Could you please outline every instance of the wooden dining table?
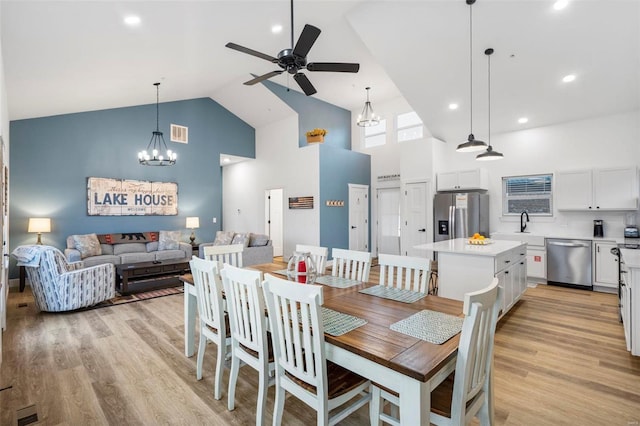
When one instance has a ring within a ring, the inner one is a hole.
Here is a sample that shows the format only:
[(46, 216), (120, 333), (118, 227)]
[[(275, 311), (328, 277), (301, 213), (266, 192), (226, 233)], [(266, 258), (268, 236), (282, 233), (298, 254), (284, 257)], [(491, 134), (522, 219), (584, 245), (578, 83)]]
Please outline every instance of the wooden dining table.
[[(323, 306), (333, 310), (355, 316), (367, 320), (366, 324), (339, 336), (325, 335), (327, 359), (399, 394), (400, 407), (400, 420), (402, 425), (429, 425), (431, 400), (431, 391), (454, 371), (460, 332), (442, 344), (434, 344), (390, 329), (390, 325), (423, 310), (431, 310), (462, 317), (462, 302), (429, 295), (413, 303), (405, 303), (361, 293), (358, 291), (379, 283), (361, 283), (348, 288), (323, 287)], [(189, 357), (195, 354), (196, 294), (192, 276), (188, 274), (180, 277), (184, 283), (185, 329), (185, 355)], [(282, 264), (268, 263), (249, 267), (267, 274), (282, 269)]]

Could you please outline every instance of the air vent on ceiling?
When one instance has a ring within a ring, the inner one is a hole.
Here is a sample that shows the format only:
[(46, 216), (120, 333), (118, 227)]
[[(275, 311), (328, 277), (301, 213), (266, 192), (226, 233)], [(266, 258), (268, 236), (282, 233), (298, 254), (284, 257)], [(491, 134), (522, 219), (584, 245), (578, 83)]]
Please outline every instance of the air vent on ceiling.
[(170, 140), (173, 142), (184, 143), (184, 144), (188, 143), (188, 127), (179, 125), (171, 124), (171, 135)]

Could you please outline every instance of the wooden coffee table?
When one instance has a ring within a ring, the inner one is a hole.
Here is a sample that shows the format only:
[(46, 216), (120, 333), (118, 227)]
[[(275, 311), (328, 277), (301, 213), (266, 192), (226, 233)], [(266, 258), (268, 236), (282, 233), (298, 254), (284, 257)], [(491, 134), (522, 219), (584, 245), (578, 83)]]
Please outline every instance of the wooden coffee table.
[(169, 287), (181, 285), (183, 283), (179, 280), (179, 276), (189, 271), (189, 258), (158, 261), (153, 261), (134, 263), (116, 265), (116, 272), (117, 276), (116, 289), (122, 294), (126, 294), (130, 293), (129, 285), (133, 285), (136, 291), (145, 291), (152, 289)]

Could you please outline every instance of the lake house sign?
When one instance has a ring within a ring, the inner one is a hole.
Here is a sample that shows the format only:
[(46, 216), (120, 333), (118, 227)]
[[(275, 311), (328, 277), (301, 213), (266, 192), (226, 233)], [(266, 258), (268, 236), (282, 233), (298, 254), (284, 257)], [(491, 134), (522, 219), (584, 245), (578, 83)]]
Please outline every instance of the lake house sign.
[(90, 177), (87, 185), (88, 193), (87, 203), (88, 207), (88, 215), (97, 216), (157, 215), (178, 215), (177, 206), (178, 202), (177, 193), (177, 183), (167, 182), (157, 182)]

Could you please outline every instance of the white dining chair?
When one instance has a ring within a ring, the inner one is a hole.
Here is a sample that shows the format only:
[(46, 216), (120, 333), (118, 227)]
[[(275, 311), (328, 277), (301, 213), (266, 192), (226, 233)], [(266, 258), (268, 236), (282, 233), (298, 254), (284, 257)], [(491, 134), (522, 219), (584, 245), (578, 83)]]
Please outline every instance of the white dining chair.
[(204, 258), (208, 260), (214, 260), (220, 262), (220, 265), (229, 264), (238, 267), (243, 267), (243, 262), (242, 255), (244, 248), (244, 244), (234, 244), (230, 245), (208, 246), (204, 247)]
[[(276, 365), (276, 393), (273, 420), (273, 425), (281, 425), (286, 391), (317, 411), (317, 425), (333, 425), (339, 422), (369, 402), (371, 397), (369, 392), (370, 382), (362, 377), (326, 360), (323, 323), (321, 315), (322, 293), (322, 285), (301, 285), (266, 274), (263, 286), (272, 336)], [(329, 412), (341, 408), (338, 412), (329, 417)]]
[(262, 272), (238, 268), (227, 264), (221, 271), (225, 294), (231, 332), (231, 353), (232, 357), (228, 395), (228, 410), (235, 410), (235, 390), (241, 361), (259, 372), (259, 383), (256, 414), (256, 425), (263, 425), (268, 386), (275, 385), (275, 366), (272, 346), (267, 331), (267, 323), (263, 291), (261, 287)]
[(218, 262), (203, 259), (193, 256), (190, 262), (190, 267), (196, 290), (197, 303), (200, 322), (200, 335), (197, 359), (197, 380), (202, 380), (202, 374), (204, 355), (208, 340), (212, 342), (218, 346), (214, 384), (214, 396), (218, 401), (221, 397), (222, 375), (224, 363), (230, 350), (231, 340), (228, 318), (225, 314), (222, 295), (223, 287), (218, 272)]
[[(465, 316), (461, 332), (455, 369), (453, 373), (431, 392), (430, 423), (441, 426), (466, 426), (473, 417), (478, 417), (482, 426), (494, 425), (492, 369), (494, 339), (497, 320), (502, 301), (502, 290), (498, 285), (498, 279), (494, 278), (488, 287), (479, 291), (465, 294), (463, 309)], [(372, 399), (370, 410), (372, 424), (376, 424), (375, 418), (378, 417), (378, 424), (385, 423), (393, 425), (401, 425), (397, 416), (398, 395), (372, 384)], [(382, 412), (381, 398), (394, 404), (391, 415)]]
[(426, 258), (403, 256), (387, 254), (378, 254), (378, 262), (380, 269), (379, 285), (418, 292), (424, 293), (428, 293), (428, 282), (430, 271), (430, 259)]
[(359, 251), (334, 248), (332, 250), (332, 276), (334, 276), (356, 280), (365, 282), (368, 281), (371, 265), (371, 253)]
[(325, 274), (326, 268), (326, 262), (328, 255), (328, 247), (313, 246), (309, 245), (297, 244), (295, 251), (298, 252), (306, 252), (310, 253), (316, 267), (317, 274)]

